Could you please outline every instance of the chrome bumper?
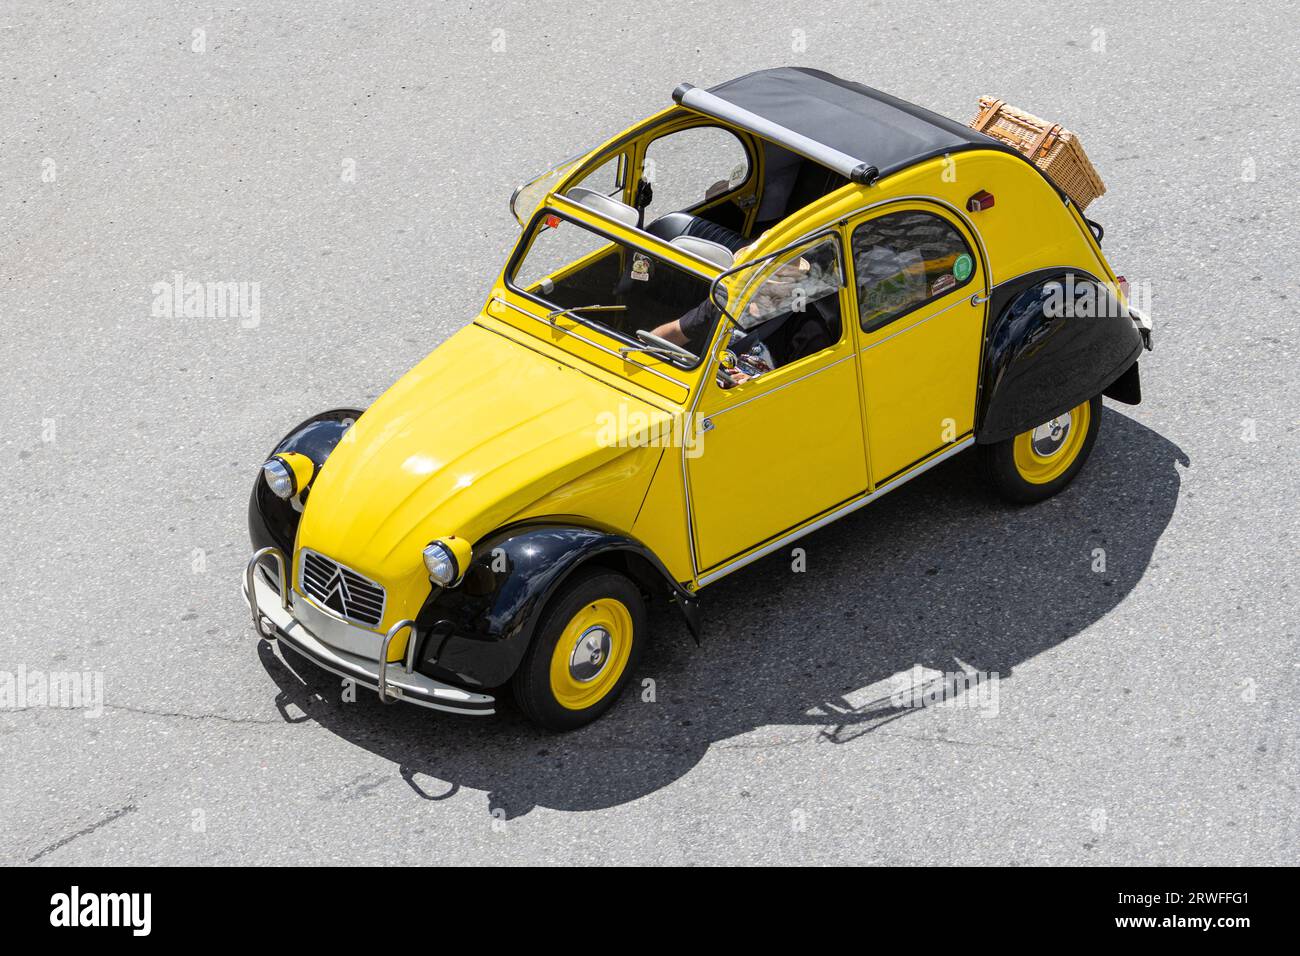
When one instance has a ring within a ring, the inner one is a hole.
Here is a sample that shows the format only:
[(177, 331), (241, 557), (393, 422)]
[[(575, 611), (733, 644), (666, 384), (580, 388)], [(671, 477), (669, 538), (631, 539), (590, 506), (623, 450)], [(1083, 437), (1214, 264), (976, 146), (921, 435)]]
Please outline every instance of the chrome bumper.
[[(278, 548), (264, 548), (253, 555), (246, 566), (242, 591), (259, 635), (276, 645), (285, 644), (318, 666), (376, 691), (384, 704), (402, 701), (434, 709), (464, 714), (491, 715), (495, 710), (495, 699), (491, 696), (470, 691), (434, 680), (413, 670), (416, 644), (413, 620), (398, 621), (383, 637), (377, 659), (360, 656), (324, 643), (294, 615), (292, 605), (294, 597), (287, 580), (287, 559)], [(407, 627), (412, 629), (404, 664), (387, 663), (389, 648), (394, 637)], [(267, 560), (274, 560), (280, 591), (278, 595), (259, 569), (264, 571)], [(398, 674), (391, 673), (394, 666), (399, 668)]]

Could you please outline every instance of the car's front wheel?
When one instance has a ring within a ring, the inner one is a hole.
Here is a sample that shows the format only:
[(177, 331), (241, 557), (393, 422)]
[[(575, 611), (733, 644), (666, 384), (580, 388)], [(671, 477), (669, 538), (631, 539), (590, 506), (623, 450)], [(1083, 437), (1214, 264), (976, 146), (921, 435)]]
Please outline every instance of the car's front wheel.
[(1015, 503), (1034, 503), (1055, 495), (1071, 482), (1083, 466), (1095, 442), (1100, 424), (1102, 405), (1099, 395), (1056, 417), (1002, 442), (978, 446), (980, 466), (985, 477), (1002, 496)]
[(526, 716), (550, 730), (573, 730), (595, 720), (612, 705), (625, 686), (638, 659), (646, 626), (644, 601), (638, 587), (624, 575), (604, 569), (581, 572), (562, 587), (545, 608), (530, 647), (513, 680), (514, 696)]

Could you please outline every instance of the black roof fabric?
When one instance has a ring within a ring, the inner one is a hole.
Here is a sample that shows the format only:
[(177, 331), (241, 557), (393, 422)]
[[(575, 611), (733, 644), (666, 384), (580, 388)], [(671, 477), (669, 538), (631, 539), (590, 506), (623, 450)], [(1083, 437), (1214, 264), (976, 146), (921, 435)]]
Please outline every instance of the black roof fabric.
[(1005, 144), (950, 119), (877, 90), (811, 68), (783, 67), (754, 72), (715, 86), (708, 92), (770, 121), (876, 167), (882, 176), (944, 153), (976, 148), (1016, 152)]

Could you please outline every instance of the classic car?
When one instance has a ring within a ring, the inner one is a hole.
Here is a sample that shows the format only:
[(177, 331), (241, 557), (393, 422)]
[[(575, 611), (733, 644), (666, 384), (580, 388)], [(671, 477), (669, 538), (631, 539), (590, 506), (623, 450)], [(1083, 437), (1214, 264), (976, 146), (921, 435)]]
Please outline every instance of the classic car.
[(683, 83), (666, 109), (516, 189), (510, 204), (523, 232), (476, 316), (367, 407), (315, 414), (278, 441), (255, 482), (248, 513), (253, 554), (243, 580), (258, 634), (380, 696), (444, 711), (489, 715), (507, 688), (527, 716), (550, 730), (576, 729), (607, 710), (627, 684), (647, 641), (647, 602), (670, 600), (699, 641), (703, 588), (882, 496), (969, 448), (993, 488), (1015, 503), (1035, 502), (1057, 493), (1076, 477), (1099, 433), (1102, 395), (1130, 404), (1140, 401), (1138, 358), (1150, 343), (1150, 327), (1101, 253), (1102, 230), (1020, 152), (961, 124), (871, 88), (807, 68), (757, 71), (706, 90)]

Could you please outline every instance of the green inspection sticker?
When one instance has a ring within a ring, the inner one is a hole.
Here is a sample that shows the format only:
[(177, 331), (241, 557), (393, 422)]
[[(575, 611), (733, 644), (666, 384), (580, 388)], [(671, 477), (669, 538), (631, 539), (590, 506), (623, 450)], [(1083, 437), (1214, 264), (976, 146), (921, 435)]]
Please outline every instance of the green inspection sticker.
[(961, 254), (956, 259), (953, 266), (953, 275), (959, 282), (964, 281), (971, 275), (973, 267), (973, 261), (970, 255), (966, 254)]

